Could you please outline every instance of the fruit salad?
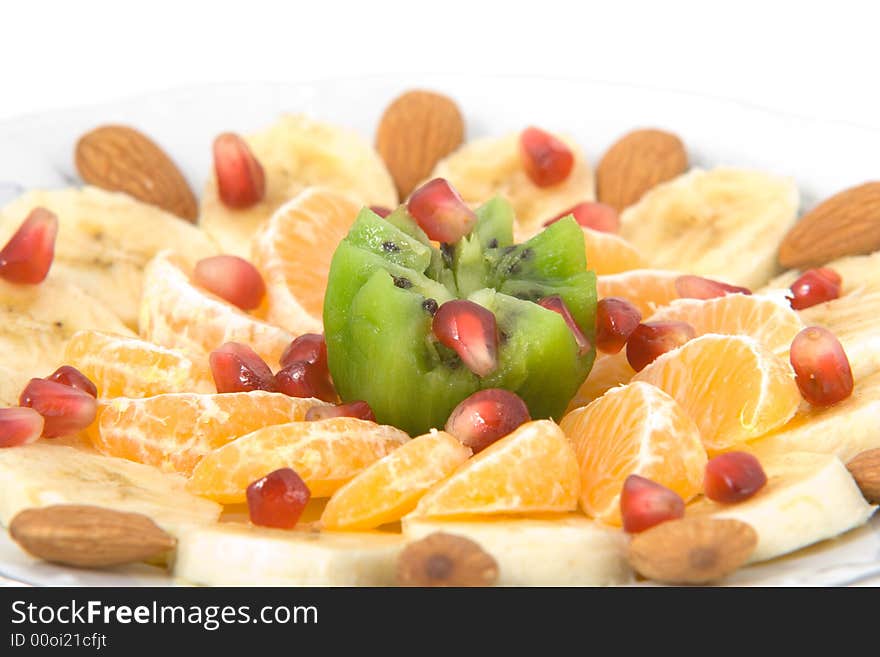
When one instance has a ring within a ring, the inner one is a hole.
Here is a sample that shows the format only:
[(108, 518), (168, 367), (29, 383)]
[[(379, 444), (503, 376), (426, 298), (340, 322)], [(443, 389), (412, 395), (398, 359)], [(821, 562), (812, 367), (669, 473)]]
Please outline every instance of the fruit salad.
[(737, 581), (739, 568), (785, 555), (865, 526), (880, 499), (880, 226), (880, 182), (846, 189), (801, 215), (796, 182), (761, 170), (690, 168), (686, 138), (661, 129), (639, 129), (617, 138), (594, 167), (564, 127), (527, 125), (514, 133), (465, 141), (467, 113), (442, 93), (410, 90), (390, 102), (376, 129), (375, 147), (347, 128), (292, 114), (251, 135), (218, 134), (209, 153), (214, 167), (199, 196), (160, 146), (133, 126), (103, 125), (81, 136), (73, 153), (82, 186), (27, 191), (0, 211), (0, 314), (0, 524), (30, 557), (69, 567), (99, 568), (149, 562), (185, 584), (426, 586), (609, 585), (645, 581), (696, 584)]

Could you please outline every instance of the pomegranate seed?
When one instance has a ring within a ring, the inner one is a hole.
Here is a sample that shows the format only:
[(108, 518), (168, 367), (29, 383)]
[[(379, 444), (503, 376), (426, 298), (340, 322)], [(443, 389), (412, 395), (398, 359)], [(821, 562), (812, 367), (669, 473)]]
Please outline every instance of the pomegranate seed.
[(748, 288), (731, 285), (703, 277), (692, 275), (681, 275), (675, 281), (675, 287), (679, 297), (683, 298), (704, 299), (709, 299), (737, 293), (749, 295), (753, 293)]
[(265, 175), (262, 167), (244, 140), (234, 133), (223, 133), (216, 138), (213, 144), (214, 165), (217, 181), (219, 195), (223, 203), (230, 208), (241, 209), (250, 207), (261, 201), (265, 195)]
[(624, 482), (620, 498), (621, 511), (624, 531), (631, 533), (641, 532), (665, 521), (682, 518), (685, 512), (685, 503), (681, 496), (670, 489), (651, 480), (637, 475), (629, 475)]
[(10, 282), (18, 284), (39, 284), (47, 277), (54, 257), (54, 249), (58, 228), (58, 220), (55, 214), (44, 208), (38, 207), (32, 210), (28, 216), (0, 252), (0, 277)]
[(695, 328), (686, 322), (670, 320), (671, 321), (656, 321), (639, 324), (631, 334), (626, 345), (626, 355), (629, 363), (636, 372), (640, 371), (662, 354), (677, 348), (696, 337)]
[(562, 316), (573, 335), (578, 346), (578, 355), (582, 356), (591, 350), (592, 346), (589, 340), (580, 329), (563, 300), (559, 295), (553, 295), (541, 299), (537, 302), (540, 306), (557, 313)]
[(642, 320), (640, 311), (628, 301), (619, 297), (608, 297), (602, 299), (597, 303), (596, 314), (596, 343), (599, 350), (611, 354), (618, 353), (625, 345), (630, 336)]
[(574, 155), (570, 148), (563, 142), (547, 132), (535, 127), (528, 127), (520, 134), (520, 157), (527, 175), (537, 187), (549, 187), (563, 182), (570, 174), (574, 165)]
[(504, 389), (492, 388), (479, 391), (471, 395), (458, 404), (449, 416), (444, 430), (453, 435), (461, 442), (472, 449), (474, 453), (480, 452), (491, 444), (515, 430), (519, 426), (531, 419), (527, 406), (519, 396)]
[(578, 224), (584, 227), (603, 232), (618, 233), (620, 226), (619, 216), (616, 209), (606, 204), (597, 202), (582, 202), (563, 212), (544, 223), (545, 227), (550, 225), (569, 215), (573, 215)]
[(728, 504), (742, 501), (751, 497), (763, 487), (767, 481), (766, 475), (758, 459), (751, 454), (744, 452), (728, 452), (715, 457), (709, 460), (705, 468), (704, 487), (705, 496), (717, 502)]
[(794, 339), (790, 351), (790, 360), (796, 375), (795, 380), (804, 399), (813, 406), (829, 406), (849, 397), (853, 390), (853, 375), (848, 358), (841, 344), (834, 334), (822, 327), (814, 326), (803, 329)]
[(314, 421), (337, 417), (350, 417), (375, 422), (376, 418), (372, 409), (367, 402), (359, 400), (343, 404), (332, 406), (315, 406), (307, 410), (305, 417), (305, 421)]
[(464, 236), (470, 233), (476, 222), (476, 216), (447, 181), (441, 178), (436, 178), (421, 186), (412, 193), (407, 204), (408, 211), (429, 238), (444, 243), (455, 243)]
[(34, 408), (44, 419), (43, 438), (51, 438), (74, 434), (86, 428), (94, 421), (97, 411), (97, 403), (95, 398), (79, 389), (53, 381), (32, 378), (21, 394), (19, 400), (20, 406)]
[(60, 367), (45, 379), (73, 387), (86, 393), (93, 397), (97, 397), (97, 386), (81, 372), (72, 366), (65, 365)]
[(292, 397), (307, 398), (316, 398), (333, 403), (338, 398), (332, 383), (324, 370), (315, 364), (304, 361), (294, 361), (276, 373), (275, 378), (276, 389), (280, 392)]
[(243, 344), (235, 342), (227, 342), (209, 355), (209, 362), (213, 377), (218, 393), (245, 392), (256, 390), (275, 391), (275, 379), (269, 366), (249, 347)]
[(30, 444), (39, 439), (44, 429), (44, 419), (34, 408), (11, 407), (13, 408), (0, 408), (0, 448), (19, 446)]
[(197, 284), (230, 303), (245, 311), (252, 310), (258, 307), (262, 301), (266, 291), (265, 285), (262, 277), (254, 265), (240, 257), (232, 255), (220, 255), (202, 259), (196, 264), (194, 272), (194, 279)]
[(391, 210), (385, 207), (373, 205), (374, 206), (369, 206), (371, 211), (383, 218), (387, 217), (391, 214)]
[(805, 271), (791, 286), (792, 297), (790, 302), (793, 309), (800, 310), (838, 298), (841, 293), (841, 278), (837, 272), (829, 268), (818, 268)]
[(294, 528), (311, 498), (311, 493), (307, 485), (292, 468), (281, 468), (250, 484), (246, 490), (246, 495), (250, 520), (255, 525), (285, 529)]
[(296, 361), (301, 360), (315, 365), (321, 369), (328, 371), (327, 350), (326, 344), (323, 334), (307, 333), (301, 335), (294, 339), (281, 356), (280, 363), (281, 367), (286, 367)]
[(496, 318), (491, 311), (473, 302), (465, 300), (452, 300), (442, 304), (434, 315), (432, 326), (433, 332), (441, 344), (454, 350), (469, 369), (480, 377), (484, 377), (492, 373), (497, 367), (498, 332)]

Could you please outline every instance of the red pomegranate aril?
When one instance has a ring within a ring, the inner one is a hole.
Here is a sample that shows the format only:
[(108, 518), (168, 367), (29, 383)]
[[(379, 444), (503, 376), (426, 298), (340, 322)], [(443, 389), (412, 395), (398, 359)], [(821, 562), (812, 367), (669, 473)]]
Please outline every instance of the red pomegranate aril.
[(437, 178), (430, 181), (413, 191), (407, 203), (407, 210), (430, 239), (445, 243), (454, 243), (471, 232), (476, 222), (476, 215), (464, 202), (451, 185), (445, 179)]
[(65, 365), (60, 367), (45, 379), (73, 387), (86, 393), (93, 397), (97, 397), (97, 386), (81, 372), (72, 366)]
[(850, 396), (854, 386), (852, 370), (847, 356), (841, 344), (835, 335), (824, 327), (812, 326), (802, 330), (793, 340), (790, 351), (790, 361), (796, 374), (795, 380), (803, 398), (813, 406), (830, 406)]
[(564, 218), (569, 215), (573, 215), (575, 219), (580, 226), (603, 232), (618, 233), (620, 226), (619, 214), (616, 209), (606, 204), (598, 202), (582, 202), (563, 212), (544, 223), (544, 228)]
[(626, 355), (629, 363), (637, 373), (651, 363), (659, 356), (680, 346), (696, 337), (695, 328), (686, 322), (671, 320), (647, 322), (639, 324), (629, 337), (626, 344)]
[(481, 451), (499, 439), (507, 435), (524, 423), (530, 421), (529, 411), (524, 401), (518, 395), (503, 389), (493, 388), (479, 391), (471, 395), (458, 404), (449, 416), (445, 426), (445, 431), (451, 434), (476, 453)]
[(32, 408), (44, 418), (42, 437), (52, 438), (74, 434), (86, 428), (94, 421), (97, 411), (97, 403), (95, 398), (79, 389), (58, 382), (34, 378), (27, 385), (19, 397), (19, 406)]
[(497, 367), (498, 330), (496, 318), (491, 311), (473, 302), (466, 300), (451, 300), (440, 305), (433, 317), (432, 330), (440, 343), (454, 350), (469, 369), (480, 377), (484, 377), (492, 373)]
[(257, 390), (272, 391), (276, 389), (275, 379), (270, 368), (261, 357), (246, 345), (234, 342), (227, 342), (209, 355), (209, 362), (216, 388), (218, 393), (245, 392)]
[(55, 242), (58, 230), (58, 220), (55, 214), (44, 208), (38, 207), (33, 209), (0, 252), (0, 278), (16, 284), (39, 284), (47, 277), (53, 261)]
[(790, 302), (793, 309), (800, 310), (838, 298), (841, 293), (841, 278), (837, 272), (829, 268), (807, 269), (790, 287), (792, 295)]
[(675, 288), (680, 298), (705, 299), (709, 299), (737, 293), (749, 295), (753, 292), (745, 287), (731, 285), (718, 281), (694, 275), (681, 275), (675, 281)]
[(315, 364), (304, 361), (294, 361), (275, 374), (275, 384), (277, 391), (292, 397), (307, 398), (316, 398), (329, 402), (336, 402), (337, 396), (334, 387), (325, 371)]
[(564, 301), (559, 295), (553, 295), (540, 299), (537, 303), (542, 307), (557, 313), (562, 316), (571, 332), (578, 346), (578, 355), (582, 356), (591, 350), (592, 345), (571, 314)]
[(376, 418), (374, 412), (367, 402), (359, 400), (347, 403), (331, 406), (315, 406), (307, 410), (305, 417), (305, 421), (314, 421), (338, 417), (350, 417), (375, 422)]
[(596, 346), (600, 351), (610, 354), (618, 353), (625, 345), (630, 336), (638, 326), (641, 320), (641, 313), (637, 308), (625, 299), (618, 297), (607, 297), (598, 301), (596, 309)]
[(12, 447), (26, 445), (34, 442), (40, 438), (44, 429), (44, 419), (34, 408), (16, 407), (10, 408), (0, 408), (0, 448)]
[(319, 368), (327, 371), (328, 367), (326, 343), (323, 334), (306, 333), (295, 338), (283, 353), (280, 359), (280, 364), (282, 368), (287, 366), (296, 361), (304, 361), (315, 365)]
[(767, 477), (760, 462), (754, 455), (744, 452), (734, 452), (723, 453), (709, 460), (705, 468), (704, 485), (704, 494), (710, 499), (720, 503), (730, 504), (742, 501), (751, 497), (761, 489), (767, 482)]
[(197, 284), (228, 302), (245, 311), (256, 309), (265, 297), (266, 289), (263, 279), (256, 267), (246, 260), (235, 255), (219, 255), (200, 260), (196, 265), (194, 271), (194, 279)]
[(574, 155), (571, 149), (563, 142), (551, 134), (536, 127), (528, 127), (520, 134), (520, 155), (526, 174), (537, 187), (548, 187), (559, 184), (568, 178), (574, 166)]
[(243, 139), (234, 133), (223, 133), (216, 138), (213, 144), (214, 167), (217, 181), (218, 193), (222, 202), (227, 206), (234, 209), (243, 209), (253, 206), (265, 197), (265, 177), (263, 168)]
[(624, 483), (620, 498), (620, 505), (624, 531), (631, 533), (641, 532), (665, 521), (681, 518), (685, 515), (685, 503), (682, 497), (672, 490), (649, 479), (636, 475), (629, 475)]
[(373, 206), (369, 206), (371, 211), (383, 218), (388, 217), (391, 213), (391, 209), (381, 206), (371, 205)]
[(250, 484), (246, 490), (246, 496), (250, 520), (255, 525), (284, 529), (291, 529), (295, 527), (311, 497), (310, 489), (298, 474), (292, 468), (281, 468)]

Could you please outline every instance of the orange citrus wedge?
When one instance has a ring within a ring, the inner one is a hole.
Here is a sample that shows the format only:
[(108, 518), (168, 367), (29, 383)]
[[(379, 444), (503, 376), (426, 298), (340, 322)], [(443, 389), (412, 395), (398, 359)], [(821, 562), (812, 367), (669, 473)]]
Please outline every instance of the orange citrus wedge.
[(669, 303), (673, 300), (679, 298), (675, 285), (675, 281), (681, 274), (674, 271), (643, 269), (635, 269), (621, 273), (598, 276), (597, 283), (598, 298), (613, 297), (623, 297), (638, 308), (644, 318), (648, 317), (658, 308)]
[(502, 438), (469, 460), (450, 477), (431, 489), (419, 502), (412, 516), (448, 517), (489, 514), (519, 514), (572, 511), (576, 508), (580, 485), (577, 459), (571, 445), (558, 425), (548, 420), (539, 420), (523, 424), (513, 432)]
[(595, 401), (566, 415), (559, 425), (574, 445), (580, 467), (581, 482), (580, 503), (583, 510), (590, 516), (612, 524), (621, 525), (620, 494), (625, 479), (632, 474), (637, 474), (676, 491), (686, 502), (700, 492), (707, 457), (697, 426), (672, 397), (651, 385), (639, 381), (611, 390)]
[(626, 348), (615, 354), (600, 355), (594, 363), (589, 374), (569, 404), (567, 412), (586, 405), (605, 394), (608, 390), (629, 382), (635, 374), (626, 357)]
[(705, 447), (711, 453), (727, 449), (737, 444), (754, 439), (786, 423), (797, 411), (801, 398), (790, 365), (750, 337), (708, 334), (694, 339), (680, 347), (662, 355), (634, 376), (633, 381), (643, 381), (659, 387), (674, 398), (699, 427)]
[(254, 391), (237, 393), (209, 394), (175, 393), (139, 399), (117, 398), (109, 400), (103, 405), (97, 422), (89, 431), (89, 437), (102, 453), (156, 466), (163, 470), (189, 474), (202, 457), (227, 443), (264, 426), (302, 420), (310, 407), (327, 404), (315, 399), (294, 398), (278, 393)]
[(337, 491), (328, 502), (321, 517), (323, 528), (342, 530), (367, 530), (398, 520), (415, 508), (418, 501), (432, 486), (449, 476), (471, 456), (471, 450), (448, 433), (435, 431), (415, 438), (368, 467)]
[(294, 336), (281, 328), (259, 320), (194, 284), (180, 258), (168, 252), (162, 252), (146, 267), (140, 313), (140, 333), (148, 340), (168, 348), (179, 349), (198, 360), (228, 341), (240, 342), (249, 346), (273, 367)]
[(328, 497), (364, 469), (407, 442), (410, 438), (407, 434), (393, 427), (348, 417), (340, 417), (317, 421), (294, 422), (261, 428), (222, 447), (205, 457), (194, 469), (189, 484), (190, 491), (221, 503), (230, 504), (245, 502), (248, 485), (275, 470), (288, 467), (296, 471), (309, 487), (313, 497)]
[(347, 234), (359, 211), (361, 206), (343, 194), (318, 188), (309, 188), (279, 208), (254, 236), (252, 243), (252, 261), (263, 275), (267, 288), (266, 321), (280, 326), (297, 335), (306, 332), (320, 332), (322, 328), (323, 301), (331, 259), (338, 244)]
[(587, 264), (588, 268), (598, 275), (605, 275), (639, 269), (646, 266), (646, 261), (636, 248), (618, 235), (582, 227), (584, 235)]

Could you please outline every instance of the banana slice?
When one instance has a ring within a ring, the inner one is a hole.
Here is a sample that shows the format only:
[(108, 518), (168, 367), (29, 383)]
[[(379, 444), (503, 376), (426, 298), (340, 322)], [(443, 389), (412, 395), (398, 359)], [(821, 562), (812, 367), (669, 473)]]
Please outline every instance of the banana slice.
[(184, 526), (214, 522), (223, 510), (220, 505), (187, 492), (184, 477), (162, 473), (156, 468), (113, 457), (104, 456), (88, 450), (40, 441), (27, 446), (0, 449), (0, 522), (6, 526), (17, 513), (23, 509), (58, 504), (88, 504), (147, 515), (172, 534), (178, 534)]
[(780, 240), (796, 220), (799, 198), (798, 191), (793, 181), (750, 170), (719, 168), (708, 171), (696, 169), (647, 192), (639, 202), (625, 210), (621, 217), (621, 235), (642, 252), (651, 255), (653, 266), (663, 269), (676, 269), (696, 274), (719, 278), (728, 282), (755, 288), (767, 282), (777, 271), (776, 256)]
[(483, 138), (469, 142), (438, 163), (430, 177), (445, 177), (455, 188), (466, 202), (473, 205), (481, 204), (497, 195), (505, 197), (513, 206), (517, 220), (517, 241), (523, 241), (540, 230), (543, 222), (581, 202), (595, 200), (593, 172), (581, 149), (570, 137), (555, 135), (569, 145), (575, 156), (575, 165), (569, 177), (561, 184), (545, 188), (538, 187), (528, 178), (521, 164), (519, 148), (520, 133), (513, 133), (502, 137)]
[(563, 516), (524, 519), (504, 518), (489, 520), (435, 520), (416, 518), (405, 518), (402, 525), (405, 538), (412, 542), (438, 531), (464, 536), (473, 540), (496, 559), (499, 567), (499, 585), (516, 586), (602, 586), (627, 583), (633, 578), (627, 559), (627, 537), (621, 530), (608, 527), (579, 514), (568, 514)]
[(65, 346), (71, 335), (82, 329), (99, 329), (127, 335), (134, 335), (108, 307), (65, 280), (54, 268), (44, 282), (38, 285), (17, 285), (0, 280), (0, 371), (0, 404), (16, 406), (19, 393), (30, 378), (47, 376), (63, 363)]
[[(871, 254), (845, 257), (826, 263), (823, 267), (831, 268), (841, 276), (841, 292), (843, 296), (856, 293), (864, 293), (874, 291), (880, 291), (880, 250)], [(803, 272), (796, 270), (789, 270), (772, 279), (763, 290), (783, 289), (788, 288)]]
[(265, 171), (266, 193), (264, 200), (251, 208), (240, 210), (227, 208), (219, 199), (215, 177), (211, 176), (206, 184), (201, 203), (200, 226), (217, 241), (225, 252), (249, 258), (251, 238), (259, 227), (275, 210), (309, 186), (322, 186), (345, 193), (363, 205), (376, 205), (394, 208), (397, 204), (397, 192), (389, 172), (375, 150), (355, 132), (333, 125), (316, 121), (302, 115), (285, 115), (266, 130), (246, 137), (248, 144)]
[(173, 570), (174, 577), (194, 584), (232, 586), (392, 586), (395, 582), (396, 557), (406, 542), (399, 534), (373, 532), (347, 533), (278, 530), (231, 522), (182, 529), (177, 535), (178, 545)]
[[(143, 270), (147, 262), (160, 250), (171, 247), (178, 249), (194, 264), (196, 260), (217, 253), (217, 247), (197, 227), (158, 208), (141, 202), (125, 194), (110, 192), (88, 186), (81, 189), (35, 190), (25, 193), (0, 211), (0, 243), (5, 243), (33, 208), (40, 205), (54, 212), (60, 220), (52, 272), (81, 288), (113, 309), (127, 326), (136, 328)], [(110, 331), (110, 327), (95, 327)]]
[(688, 514), (709, 514), (722, 518), (733, 518), (747, 523), (755, 529), (759, 538), (757, 547), (751, 558), (751, 562), (765, 561), (839, 535), (866, 522), (877, 508), (867, 503), (843, 463), (836, 456), (793, 451), (787, 454), (767, 456), (761, 460), (768, 478), (766, 486), (750, 499), (736, 504), (722, 505), (704, 498), (687, 509)]
[(746, 449), (757, 454), (760, 458), (764, 455), (783, 454), (794, 451), (805, 451), (835, 455), (846, 463), (860, 453), (869, 449), (880, 448), (880, 432), (876, 429), (880, 416), (880, 373), (876, 373), (856, 383), (852, 395), (844, 401), (827, 408), (811, 408), (806, 403), (790, 422), (781, 428), (749, 444)]

